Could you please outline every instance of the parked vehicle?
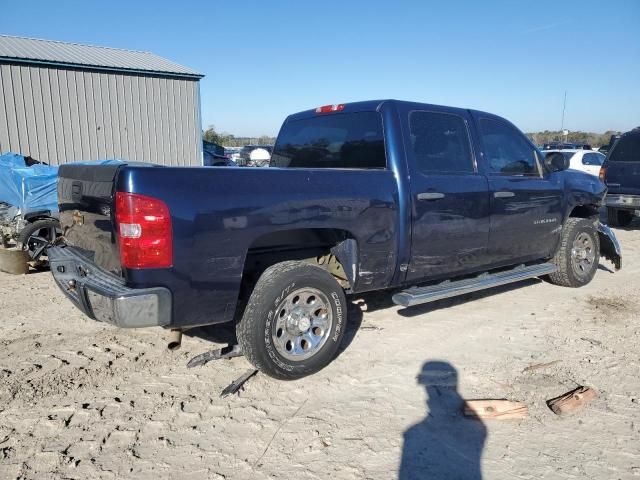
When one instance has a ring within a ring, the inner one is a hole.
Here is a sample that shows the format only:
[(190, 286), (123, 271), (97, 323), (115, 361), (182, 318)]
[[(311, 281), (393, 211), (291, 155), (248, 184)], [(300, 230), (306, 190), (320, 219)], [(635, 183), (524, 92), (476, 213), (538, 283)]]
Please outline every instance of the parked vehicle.
[(621, 136), (620, 134), (615, 134), (610, 136), (609, 144), (601, 146), (598, 150), (599, 152), (605, 154), (603, 155), (607, 155), (615, 143)]
[(28, 254), (28, 263), (35, 267), (42, 267), (47, 265), (46, 247), (55, 242), (59, 232), (58, 211), (56, 197), (57, 167), (50, 166), (28, 157), (10, 152), (0, 155), (0, 247), (14, 247), (25, 250)]
[[(267, 152), (269, 158), (273, 150), (273, 146), (269, 145), (247, 145), (240, 150), (240, 156), (237, 162), (239, 166), (265, 166), (265, 160), (263, 152)], [(252, 160), (252, 153), (258, 149), (262, 150), (258, 156), (257, 160)], [(268, 157), (266, 160), (266, 164), (270, 163)]]
[(563, 155), (569, 162), (569, 168), (576, 170), (582, 171), (591, 175), (598, 177), (600, 172), (600, 168), (606, 156), (596, 151), (572, 149), (574, 150), (543, 150), (544, 155), (553, 152), (557, 152)]
[(240, 156), (241, 147), (225, 147), (224, 150), (224, 154), (236, 164)]
[(606, 197), (607, 214), (609, 226), (624, 227), (631, 223), (636, 212), (640, 211), (640, 127), (611, 140), (612, 146), (601, 168), (600, 178), (608, 186), (608, 193)]
[(542, 150), (592, 150), (591, 145), (583, 143), (568, 143), (552, 142), (543, 145)]
[(216, 166), (214, 167), (223, 166), (232, 167), (238, 165), (232, 159), (226, 156), (220, 156), (214, 155), (213, 158), (210, 158), (210, 161), (203, 166)]
[(533, 277), (546, 277), (558, 286), (579, 287), (591, 282), (602, 254), (621, 267), (621, 253), (613, 232), (598, 222), (598, 210), (606, 193), (604, 185), (583, 172), (571, 171), (564, 156), (554, 152), (545, 157), (514, 125), (497, 116), (479, 111), (391, 100), (325, 106), (289, 116), (281, 128), (268, 169), (201, 169), (136, 165), (79, 167), (64, 164), (60, 169), (59, 201), (66, 245), (49, 249), (55, 280), (64, 292), (88, 317), (123, 327), (159, 326), (174, 329), (234, 321), (239, 344), (246, 358), (264, 373), (279, 379), (294, 379), (317, 372), (334, 358), (344, 335), (348, 311), (345, 295), (394, 288), (393, 301), (406, 307)]

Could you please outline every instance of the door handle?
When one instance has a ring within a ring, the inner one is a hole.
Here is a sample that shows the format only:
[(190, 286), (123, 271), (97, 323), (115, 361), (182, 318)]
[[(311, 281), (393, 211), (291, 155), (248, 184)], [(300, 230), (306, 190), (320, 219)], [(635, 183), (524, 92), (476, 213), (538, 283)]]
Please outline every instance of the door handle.
[(417, 194), (417, 199), (420, 200), (435, 200), (444, 198), (446, 196), (442, 193), (438, 192), (423, 192)]
[(497, 198), (510, 198), (515, 196), (515, 193), (510, 191), (498, 191), (494, 192), (494, 197)]

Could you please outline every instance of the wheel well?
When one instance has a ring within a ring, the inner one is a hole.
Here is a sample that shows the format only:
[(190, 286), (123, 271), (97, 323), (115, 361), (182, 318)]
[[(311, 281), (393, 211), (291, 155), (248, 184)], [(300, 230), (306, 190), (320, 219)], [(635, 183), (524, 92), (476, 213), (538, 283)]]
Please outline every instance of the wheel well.
[(582, 218), (587, 218), (596, 217), (599, 215), (598, 208), (593, 205), (579, 205), (574, 207), (569, 216), (569, 217)]
[(333, 275), (343, 288), (350, 289), (353, 285), (356, 273), (358, 254), (357, 242), (350, 232), (340, 229), (293, 229), (269, 233), (254, 240), (250, 246), (243, 266), (242, 279), (236, 311), (234, 316), (237, 321), (241, 317), (252, 290), (263, 271), (274, 264), (289, 260), (305, 261), (320, 266)]
[(257, 279), (264, 270), (273, 264), (289, 260), (305, 261), (319, 265), (334, 275), (345, 288), (350, 288), (355, 278), (355, 267), (357, 263), (357, 244), (353, 236), (348, 231), (340, 229), (293, 229), (273, 232), (257, 238), (249, 247), (243, 270), (243, 278), (253, 278)]
[(38, 211), (34, 211), (26, 213), (23, 216), (24, 220), (32, 223), (39, 220), (58, 220), (51, 215), (51, 211), (47, 210), (40, 210)]

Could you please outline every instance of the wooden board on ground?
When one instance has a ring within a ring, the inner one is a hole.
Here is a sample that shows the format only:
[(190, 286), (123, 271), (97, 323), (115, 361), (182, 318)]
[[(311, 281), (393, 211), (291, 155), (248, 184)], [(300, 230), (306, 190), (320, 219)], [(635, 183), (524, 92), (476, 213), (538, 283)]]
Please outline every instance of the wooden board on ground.
[(463, 411), (465, 416), (483, 419), (497, 419), (501, 420), (514, 419), (522, 419), (528, 417), (528, 409), (527, 405), (521, 402), (505, 400), (486, 399), (484, 400), (465, 400), (463, 407)]
[(597, 394), (595, 390), (589, 387), (581, 386), (560, 396), (547, 401), (547, 404), (552, 411), (558, 415), (563, 415), (568, 414), (580, 409), (597, 396)]

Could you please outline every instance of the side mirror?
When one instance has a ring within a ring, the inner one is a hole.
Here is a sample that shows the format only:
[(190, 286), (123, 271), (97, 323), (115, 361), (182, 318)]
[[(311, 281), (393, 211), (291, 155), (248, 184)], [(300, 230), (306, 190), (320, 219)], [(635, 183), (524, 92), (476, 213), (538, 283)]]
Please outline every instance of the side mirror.
[(558, 152), (549, 152), (545, 157), (544, 162), (545, 166), (549, 172), (553, 172), (565, 170), (569, 169), (569, 160), (562, 153)]

